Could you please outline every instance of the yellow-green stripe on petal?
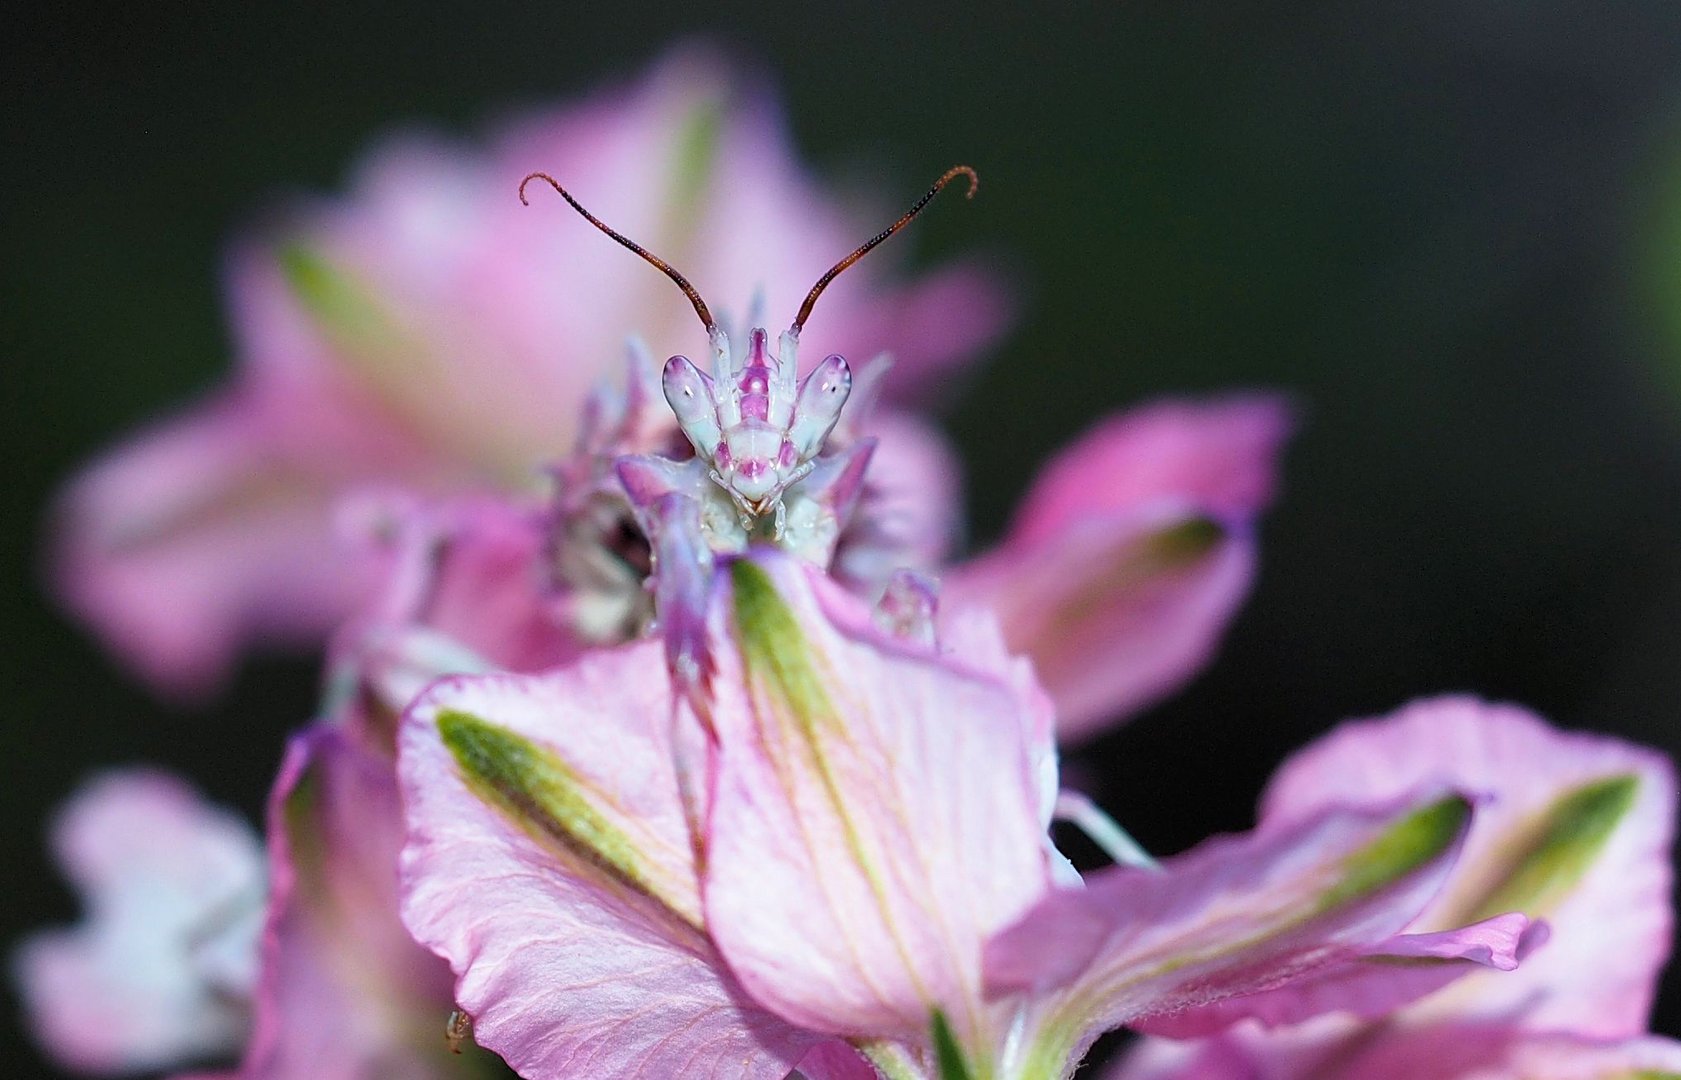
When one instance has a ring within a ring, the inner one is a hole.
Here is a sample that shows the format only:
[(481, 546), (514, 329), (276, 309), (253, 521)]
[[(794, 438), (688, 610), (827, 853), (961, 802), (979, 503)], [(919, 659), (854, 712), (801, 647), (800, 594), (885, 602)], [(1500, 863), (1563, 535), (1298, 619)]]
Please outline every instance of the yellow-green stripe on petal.
[(798, 621), (777, 590), (767, 571), (745, 558), (732, 564), (735, 624), (740, 650), (749, 674), (775, 699), (774, 704), (797, 724), (806, 740), (813, 742), (819, 726), (832, 721), (835, 713)]
[(1450, 796), (1412, 812), (1385, 830), (1383, 834), (1359, 850), (1346, 857), (1338, 883), (1319, 898), (1318, 911), (1326, 911), (1374, 893), (1399, 880), (1440, 855), (1460, 835), (1469, 819), (1471, 811), (1470, 803), (1462, 797)]
[(539, 840), (551, 842), (637, 892), (663, 900), (632, 842), (589, 802), (576, 775), (558, 756), (511, 731), (464, 712), (446, 709), (436, 717), (439, 733), (473, 792)]
[(382, 353), (391, 350), (392, 326), (379, 310), (371, 291), (351, 275), (312, 248), (297, 242), (278, 247), (275, 256), (288, 287), (311, 317), (343, 347), (366, 346)]
[(1215, 548), (1228, 534), (1227, 529), (1219, 522), (1206, 517), (1194, 517), (1155, 533), (1146, 544), (1146, 554), (1162, 570), (1171, 569), (1199, 558)]
[(1509, 867), (1469, 915), (1473, 921), (1510, 911), (1522, 911), (1533, 916), (1555, 907), (1580, 880), (1620, 822), (1634, 804), (1640, 779), (1630, 772), (1586, 784), (1560, 796), (1518, 841), (1510, 846)]

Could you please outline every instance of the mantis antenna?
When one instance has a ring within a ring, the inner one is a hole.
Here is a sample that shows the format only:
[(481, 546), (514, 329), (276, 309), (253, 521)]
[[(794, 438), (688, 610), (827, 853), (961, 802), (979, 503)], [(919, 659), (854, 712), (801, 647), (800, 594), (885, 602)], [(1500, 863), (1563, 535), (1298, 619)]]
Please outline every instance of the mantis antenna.
[[(710, 336), (718, 330), (717, 325), (704, 300), (686, 277), (666, 262), (611, 228), (588, 211), (555, 179), (543, 172), (533, 172), (522, 180), (519, 187), (519, 197), (522, 204), (530, 206), (525, 187), (533, 180), (541, 180), (554, 188), (567, 203), (589, 222), (616, 242), (642, 258), (668, 276), (685, 293)], [(885, 234), (873, 243), (885, 238)]]
[(970, 183), (965, 198), (972, 198), (978, 188), (978, 176), (974, 169), (966, 165), (957, 165), (946, 171), (908, 211), (889, 227), (851, 253), (823, 274), (807, 295), (791, 325), (790, 332), (797, 337), (809, 317), (818, 298), (832, 280), (915, 218), (942, 189), (957, 176), (965, 175)]

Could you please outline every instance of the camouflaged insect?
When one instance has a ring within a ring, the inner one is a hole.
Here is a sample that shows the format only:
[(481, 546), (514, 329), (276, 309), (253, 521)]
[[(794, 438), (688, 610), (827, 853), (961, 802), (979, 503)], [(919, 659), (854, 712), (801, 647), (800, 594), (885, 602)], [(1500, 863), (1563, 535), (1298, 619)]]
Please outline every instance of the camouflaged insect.
[(811, 289), (773, 356), (763, 327), (752, 327), (740, 352), (683, 274), (595, 218), (548, 174), (532, 173), (521, 186), (537, 178), (547, 183), (594, 226), (665, 273), (685, 293), (708, 332), (712, 358), (710, 375), (684, 355), (670, 357), (661, 376), (664, 395), (696, 457), (681, 461), (657, 455), (633, 454), (617, 459), (617, 474), (645, 532), (651, 539), (671, 516), (654, 509), (673, 494), (695, 502), (699, 514), (681, 514), (683, 521), (696, 521), (705, 548), (715, 552), (740, 552), (756, 541), (770, 542), (818, 565), (828, 565), (843, 527), (859, 497), (875, 440), (859, 439), (834, 454), (822, 453), (854, 386), (852, 370), (843, 356), (829, 355), (803, 379), (798, 379), (798, 337), (820, 294), (834, 278), (913, 219), (944, 186), (960, 174), (969, 178), (971, 198), (978, 182), (974, 170), (961, 165), (949, 170), (896, 222), (828, 270)]

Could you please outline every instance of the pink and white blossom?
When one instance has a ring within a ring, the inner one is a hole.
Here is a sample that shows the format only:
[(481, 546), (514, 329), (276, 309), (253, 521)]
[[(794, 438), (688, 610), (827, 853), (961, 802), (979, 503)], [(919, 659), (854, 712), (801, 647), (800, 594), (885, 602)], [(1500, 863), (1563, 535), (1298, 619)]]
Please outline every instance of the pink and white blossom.
[(1152, 1040), (1136, 1050), (1116, 1076), (1157, 1080), (1208, 1076), (1364, 1078), (1522, 1076), (1604, 1078), (1674, 1072), (1681, 1066), (1681, 1045), (1645, 1036), (1655, 985), (1670, 948), (1672, 931), (1670, 850), (1676, 803), (1675, 773), (1663, 755), (1610, 738), (1557, 731), (1522, 709), (1462, 697), (1418, 701), (1388, 718), (1350, 723), (1294, 756), (1276, 776), (1263, 799), (1262, 822), (1275, 827), (1322, 813), (1329, 806), (1366, 806), (1429, 785), (1447, 784), (1483, 794), (1458, 867), (1418, 920), (1422, 928), (1438, 928), (1510, 908), (1547, 921), (1547, 941), (1514, 972), (1471, 976), (1406, 1006), (1325, 1016), (1311, 1023), (1272, 1030), (1245, 1023), (1216, 1038), (1182, 1043)]
[(998, 618), (1011, 649), (1028, 656), (1057, 704), (1059, 736), (1074, 739), (1141, 710), (1180, 686), (1207, 662), (1249, 588), (1257, 560), (1255, 522), (1274, 496), (1280, 453), (1292, 427), (1288, 405), (1275, 395), (1249, 394), (1203, 400), (1165, 400), (1102, 421), (1047, 465), (1016, 512), (1014, 523), (997, 548), (953, 569), (944, 586), (944, 610), (957, 616), (972, 606), (986, 607)]
[(879, 630), (868, 606), (805, 563), (764, 551), (719, 566), (704, 619), (711, 681), (674, 688), (655, 642), (595, 653), (552, 674), (454, 677), (424, 694), (403, 723), (400, 769), (411, 827), (404, 853), (404, 918), (419, 939), (449, 960), (482, 1039), (530, 1077), (561, 1076), (585, 1062), (592, 1076), (717, 1075), (728, 1061), (754, 1075), (780, 1076), (803, 1055), (852, 1062), (824, 1038), (850, 1042), (887, 1076), (935, 1076), (942, 1053), (959, 1056), (971, 1077), (1062, 1077), (1098, 1033), (1117, 1024), (1215, 1027), (1287, 1005), (1304, 1017), (1329, 1007), (1313, 989), (1427, 956), (1433, 978), (1364, 988), (1373, 1009), (1386, 1009), (1480, 966), (1516, 967), (1530, 923), (1515, 914), (1421, 936), (1413, 926), (1451, 869), (1473, 806), (1443, 786), (1374, 807), (1327, 810), (1244, 837), (1216, 840), (1155, 870), (1114, 869), (1066, 886), (1046, 840), (1055, 762), (1048, 705), (1026, 665), (991, 648), (949, 652)]
[(249, 1002), (256, 978), (255, 945), (266, 891), (261, 849), (254, 831), (233, 812), (208, 804), (181, 780), (163, 773), (137, 769), (105, 773), (89, 781), (59, 813), (52, 831), (53, 851), (87, 906), (82, 925), (39, 933), (23, 942), (12, 961), (33, 1033), (52, 1056), (79, 1072), (108, 1075), (138, 1072), (223, 1056), (240, 1045), (249, 1027)]
[[(470, 489), (533, 490), (543, 467), (573, 447), (582, 403), (634, 335), (668, 356), (697, 338), (682, 301), (636, 259), (614, 259), (572, 216), (519, 205), (518, 181), (535, 168), (558, 169), (609, 220), (674, 262), (740, 316), (756, 294), (776, 310), (791, 310), (809, 282), (874, 226), (877, 215), (845, 211), (798, 164), (769, 96), (731, 82), (732, 61), (707, 52), (676, 52), (642, 79), (561, 110), (522, 117), (474, 147), (413, 135), (388, 141), (358, 168), (345, 198), (300, 203), (285, 225), (236, 244), (227, 270), (238, 371), (203, 402), (95, 463), (71, 484), (60, 503), (56, 579), (69, 605), (151, 682), (176, 694), (205, 693), (251, 641), (316, 643), (365, 596), (367, 582), (338, 556), (330, 523), (338, 496), (366, 484), (398, 484), (430, 494)], [(868, 262), (835, 288), (808, 336), (816, 352), (893, 353), (900, 399), (918, 394), (997, 335), (1010, 308), (995, 277), (971, 264), (950, 264), (905, 285), (890, 284), (886, 261)]]

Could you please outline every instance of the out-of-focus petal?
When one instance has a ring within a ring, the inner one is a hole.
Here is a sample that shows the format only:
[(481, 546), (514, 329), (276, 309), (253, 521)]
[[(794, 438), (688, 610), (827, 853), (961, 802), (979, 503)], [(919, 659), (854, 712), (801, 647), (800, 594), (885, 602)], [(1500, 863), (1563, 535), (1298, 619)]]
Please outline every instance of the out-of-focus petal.
[(1681, 1074), (1681, 1043), (1652, 1035), (1620, 1040), (1599, 1040), (1562, 1033), (1534, 1033), (1507, 1026), (1466, 1023), (1398, 1023), (1375, 1029), (1326, 1017), (1300, 1032), (1262, 1033), (1249, 1024), (1218, 1038), (1186, 1042), (1150, 1038), (1134, 1047), (1106, 1073), (1107, 1080), (1293, 1080), (1300, 1077), (1327, 1080), (1664, 1080)]
[(484, 496), (425, 501), (389, 492), (347, 501), (341, 512), (340, 531), (355, 534), (367, 550), (368, 578), (378, 583), (371, 601), (335, 635), (330, 663), (334, 678), (371, 691), (392, 720), (424, 686), (443, 675), (495, 670), (533, 671), (559, 664), (579, 652), (581, 644), (561, 617), (549, 576), (546, 518), (524, 503)]
[(1670, 862), (1676, 795), (1674, 771), (1662, 754), (1598, 735), (1559, 732), (1523, 709), (1454, 696), (1418, 702), (1385, 719), (1353, 722), (1295, 755), (1276, 775), (1263, 800), (1263, 824), (1286, 823), (1312, 816), (1329, 806), (1371, 806), (1413, 790), (1445, 785), (1486, 795), (1450, 884), (1423, 914), (1419, 929), (1442, 928), (1514, 909), (1549, 922), (1550, 942), (1515, 973), (1473, 980), (1420, 1004), (1416, 1009), (1444, 1018), (1517, 1017), (1530, 1029), (1558, 1029), (1595, 1037), (1622, 1037), (1642, 1032), (1671, 936)]
[(1290, 408), (1278, 395), (1256, 393), (1200, 401), (1168, 400), (1146, 405), (1098, 424), (1044, 468), (1017, 512), (1010, 539), (1023, 542), (1053, 537), (1075, 520), (1104, 512), (1136, 509), (1160, 500), (1194, 503), (1211, 515), (1226, 519), (1245, 519), (1263, 511), (1271, 501), (1277, 484), (1278, 460), (1292, 427)]
[[(678, 50), (637, 81), (562, 109), (527, 116), (479, 148), (414, 134), (385, 142), (356, 169), (344, 198), (300, 203), (279, 229), (240, 242), (230, 262), (230, 306), (241, 371), (233, 386), (197, 412), (94, 465), (66, 494), (57, 578), (70, 606), (152, 682), (177, 694), (205, 693), (252, 642), (317, 642), (354, 604), (360, 578), (334, 549), (328, 509), (341, 492), (365, 484), (404, 484), (428, 491), (531, 490), (541, 468), (575, 445), (591, 387), (617, 364), (625, 337), (638, 333), (661, 354), (705, 348), (705, 336), (676, 289), (590, 228), (551, 193), (523, 207), (515, 192), (532, 169), (550, 169), (602, 218), (685, 270), (724, 313), (765, 287), (774, 326), (791, 317), (809, 283), (893, 216), (852, 218), (804, 172), (773, 103), (740, 82), (741, 64), (709, 50)], [(806, 337), (810, 363), (842, 341), (864, 356), (896, 351), (907, 379), (964, 360), (998, 333), (1008, 310), (1001, 285), (984, 270), (960, 267), (903, 287), (890, 280), (891, 251), (864, 262), (826, 294)]]
[(257, 1023), (239, 1074), (247, 1080), (385, 1080), (390, 1077), (435, 1078), (479, 1076), (494, 1060), (474, 1047), (457, 1056), (447, 1049), (443, 1026), (454, 1003), (448, 965), (413, 942), (397, 918), (397, 860), (403, 828), (396, 781), (389, 762), (358, 745), (346, 728), (318, 725), (292, 741), (268, 806), (272, 888), (263, 940), (263, 972), (257, 995)]
[(896, 403), (912, 403), (937, 410), (949, 406), (954, 373), (976, 353), (984, 349), (1008, 329), (1014, 319), (1017, 303), (999, 272), (983, 264), (967, 260), (937, 268), (921, 279), (891, 293), (880, 293), (867, 304), (857, 321), (859, 327), (876, 327), (873, 338), (854, 330), (838, 340), (839, 350), (853, 349), (852, 356), (864, 356), (886, 348), (896, 364), (885, 388), (887, 398)]
[(965, 1049), (990, 1054), (1003, 1038), (980, 998), (981, 943), (1038, 898), (1048, 883), (1038, 796), (1023, 735), (1022, 704), (1007, 683), (963, 668), (874, 629), (867, 607), (794, 559), (766, 555), (733, 563), (712, 612), (716, 663), (714, 785), (707, 834), (705, 896), (708, 929), (752, 997), (790, 1021), (813, 1030), (924, 1044), (934, 1010), (942, 1010)]
[(1426, 934), (1402, 934), (1362, 949), (1279, 988), (1205, 1006), (1181, 1016), (1169, 1015), (1138, 1025), (1152, 1034), (1183, 1038), (1206, 1034), (1251, 1016), (1270, 1026), (1292, 1024), (1324, 1013), (1344, 1013), (1366, 1018), (1382, 1018), (1401, 1004), (1415, 1001), (1471, 973), (1478, 967), (1510, 973), (1547, 939), (1546, 927), (1518, 913), (1507, 913), (1463, 928)]
[[(53, 829), (54, 852), (87, 904), (87, 919), (80, 928), (45, 932), (26, 941), (13, 959), (34, 1032), (51, 1055), (77, 1070), (94, 1073), (140, 1072), (211, 1057), (234, 1050), (246, 1033), (253, 964), (228, 963), (228, 956), (253, 955), (263, 892), (262, 852), (252, 829), (234, 815), (205, 803), (181, 781), (161, 773), (137, 770), (107, 774), (87, 784), (62, 811)], [(199, 955), (216, 954), (207, 971)]]
[(995, 612), (1012, 650), (1029, 656), (1057, 705), (1059, 735), (1066, 740), (1090, 734), (1115, 717), (1133, 714), (1176, 688), (1209, 660), (1227, 623), (1247, 593), (1255, 564), (1251, 537), (1188, 507), (1159, 506), (1121, 518), (1092, 518), (1074, 523), (1056, 538), (1026, 546), (1009, 545), (959, 568), (946, 577), (942, 611), (952, 618), (978, 606)]
[(331, 402), (302, 401), (249, 380), (234, 391), (110, 454), (83, 472), (63, 494), (54, 520), (57, 544), (54, 577), (68, 604), (102, 633), (123, 658), (161, 688), (188, 698), (212, 690), (234, 656), (250, 639), (289, 644), (317, 640), (353, 607), (363, 578), (358, 565), (337, 552), (331, 512), (332, 491), (355, 480), (356, 469), (378, 464), (400, 474), (401, 447), (358, 430), (353, 418), (337, 414)]
[(960, 528), (959, 486), (960, 472), (952, 446), (934, 427), (909, 414), (889, 412), (870, 417), (864, 430), (877, 441), (864, 481), (864, 492), (858, 509), (843, 530), (833, 572), (845, 581), (877, 589), (899, 568), (933, 572), (944, 562)]
[(614, 1077), (783, 1077), (818, 1039), (766, 1014), (740, 992), (702, 932), (690, 826), (671, 742), (677, 715), (660, 645), (652, 641), (588, 655), (574, 666), (541, 677), (493, 676), (445, 681), (421, 698), (403, 724), (399, 767), (410, 828), (403, 856), (403, 918), (417, 939), (446, 958), (457, 973), (456, 999), (474, 1018), (475, 1039), (501, 1054), (523, 1075)]
[(1087, 888), (1058, 890), (987, 945), (987, 987), (996, 996), (1033, 993), (1045, 1038), (1068, 1037), (1077, 1051), (1103, 1030), (1122, 1024), (1144, 1026), (1170, 1018), (1177, 1031), (1194, 1030), (1200, 1016), (1215, 1027), (1241, 1013), (1241, 1001), (1379, 950), (1408, 926), (1442, 883), (1469, 822), (1471, 806), (1456, 795), (1369, 811), (1331, 811), (1296, 827), (1215, 839), (1164, 863), (1160, 871), (1116, 868), (1088, 878)]
[(874, 1065), (857, 1050), (843, 1040), (831, 1039), (818, 1044), (799, 1061), (797, 1073), (792, 1074), (791, 1080), (877, 1080), (880, 1075)]
[[(1515, 1075), (1530, 1080), (1670, 1080), (1681, 1075), (1681, 1042), (1657, 1036), (1598, 1041), (1570, 1035), (1534, 1035), (1513, 1039), (1500, 1055), (1465, 1072), (1460, 1080), (1508, 1080)], [(1454, 1040), (1461, 1046), (1476, 1046), (1479, 1031), (1421, 1031), (1413, 1041), (1412, 1053), (1372, 1061), (1372, 1071), (1359, 1074), (1383, 1080), (1406, 1080), (1421, 1075), (1416, 1070), (1420, 1062), (1429, 1062), (1429, 1044), (1443, 1038)], [(1393, 1067), (1381, 1072), (1392, 1060)]]
[(1176, 688), (1205, 664), (1248, 590), (1254, 570), (1253, 520), (1272, 497), (1278, 456), (1290, 427), (1288, 410), (1277, 397), (1250, 395), (1199, 403), (1170, 400), (1103, 422), (1050, 464), (1031, 490), (1001, 546), (948, 576), (945, 611), (985, 605), (997, 611), (1011, 649), (1031, 656), (1058, 706), (1060, 735), (1077, 738), (1112, 720), (1137, 712)]

